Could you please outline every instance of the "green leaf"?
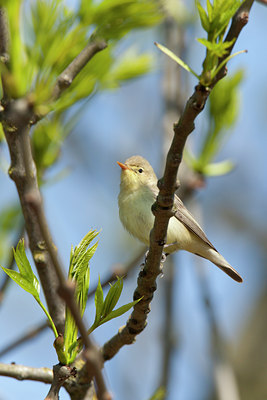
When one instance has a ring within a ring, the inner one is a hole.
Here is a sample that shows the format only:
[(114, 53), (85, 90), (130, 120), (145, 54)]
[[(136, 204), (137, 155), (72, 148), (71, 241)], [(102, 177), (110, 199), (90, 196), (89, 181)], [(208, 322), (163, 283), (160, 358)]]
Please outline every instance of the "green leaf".
[(13, 248), (14, 253), (14, 257), (18, 267), (19, 272), (15, 271), (2, 267), (2, 269), (6, 272), (8, 276), (12, 279), (21, 287), (26, 291), (33, 295), (33, 296), (37, 302), (41, 307), (45, 313), (52, 327), (52, 328), (56, 338), (58, 335), (56, 328), (50, 315), (42, 303), (39, 296), (40, 287), (39, 282), (37, 278), (34, 274), (31, 267), (26, 255), (24, 245), (24, 241), (25, 240), (21, 239), (18, 244), (15, 251)]
[(99, 325), (101, 325), (113, 319), (122, 315), (127, 312), (131, 308), (141, 300), (142, 299), (139, 299), (137, 300), (122, 306), (115, 310), (113, 310), (110, 312), (108, 314), (105, 318), (102, 319)]
[(95, 304), (96, 312), (94, 324), (98, 324), (99, 320), (100, 321), (103, 309), (104, 300), (103, 299), (103, 291), (100, 280), (100, 275), (99, 278), (97, 288), (95, 294)]
[(219, 176), (227, 174), (233, 170), (235, 166), (232, 161), (228, 160), (226, 160), (221, 162), (209, 164), (204, 167), (202, 171), (203, 174), (207, 176)]
[[(72, 247), (70, 257), (70, 263), (68, 277), (76, 283), (75, 294), (75, 299), (80, 309), (81, 316), (83, 316), (85, 310), (89, 287), (90, 273), (89, 262), (97, 248), (98, 242), (89, 247), (92, 242), (99, 233), (94, 230), (90, 230), (75, 248)], [(68, 363), (72, 362), (75, 358), (79, 349), (77, 342), (78, 329), (74, 319), (69, 309), (66, 307), (66, 316), (64, 338), (65, 353), (68, 361)]]
[(198, 0), (196, 3), (198, 10), (201, 22), (201, 24), (203, 28), (206, 32), (209, 32), (210, 28), (209, 18), (208, 17), (206, 13), (206, 12)]
[(122, 278), (116, 278), (118, 279), (116, 283), (112, 285), (110, 285), (110, 288), (108, 293), (105, 299), (103, 306), (102, 316), (105, 318), (114, 308), (116, 305), (120, 297), (123, 287), (123, 282)]
[(152, 396), (149, 400), (164, 400), (166, 396), (166, 391), (165, 387), (162, 386), (158, 388)]
[(158, 43), (155, 43), (156, 46), (164, 53), (172, 59), (187, 71), (190, 72), (198, 79), (200, 78), (199, 75), (198, 75), (184, 62), (170, 50), (164, 46)]
[(233, 41), (227, 42), (220, 42), (218, 43), (214, 42), (210, 42), (210, 41), (203, 38), (198, 38), (197, 41), (202, 44), (214, 55), (219, 58), (224, 56), (227, 52), (227, 51), (232, 45), (235, 41), (236, 39), (231, 40)]
[(14, 257), (20, 272), (15, 271), (2, 267), (2, 268), (10, 277), (12, 279), (20, 286), (26, 291), (33, 295), (37, 299), (39, 299), (39, 289), (40, 291), (39, 283), (37, 278), (34, 274), (32, 270), (29, 262), (26, 256), (24, 245), (24, 241), (22, 238), (19, 242), (14, 253)]

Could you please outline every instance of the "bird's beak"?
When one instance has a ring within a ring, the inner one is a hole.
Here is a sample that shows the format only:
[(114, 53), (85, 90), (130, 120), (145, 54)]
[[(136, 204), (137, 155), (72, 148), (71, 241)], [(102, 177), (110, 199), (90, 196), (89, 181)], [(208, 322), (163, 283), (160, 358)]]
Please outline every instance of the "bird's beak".
[(120, 169), (125, 170), (130, 169), (127, 165), (117, 161), (117, 164), (122, 168)]

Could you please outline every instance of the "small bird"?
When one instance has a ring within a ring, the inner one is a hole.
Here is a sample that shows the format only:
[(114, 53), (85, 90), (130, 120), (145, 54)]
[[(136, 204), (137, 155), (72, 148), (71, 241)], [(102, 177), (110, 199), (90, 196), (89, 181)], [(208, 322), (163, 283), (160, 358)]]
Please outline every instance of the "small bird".
[[(152, 205), (156, 200), (159, 190), (157, 186), (157, 178), (152, 167), (147, 160), (140, 156), (132, 156), (123, 163), (117, 162), (122, 169), (121, 174), (120, 192), (118, 198), (120, 220), (128, 232), (145, 244), (149, 246), (149, 236), (154, 224), (154, 216), (151, 210)], [(167, 237), (165, 249), (167, 255), (178, 250), (185, 250), (207, 259), (213, 263), (237, 282), (243, 282), (242, 278), (215, 248), (208, 239), (200, 226), (176, 194), (174, 200), (175, 215), (170, 218), (167, 233)]]

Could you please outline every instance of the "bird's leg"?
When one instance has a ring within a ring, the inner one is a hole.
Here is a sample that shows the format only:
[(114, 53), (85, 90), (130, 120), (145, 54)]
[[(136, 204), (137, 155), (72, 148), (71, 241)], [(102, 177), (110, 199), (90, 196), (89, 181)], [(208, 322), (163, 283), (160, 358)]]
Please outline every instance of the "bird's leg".
[(165, 250), (167, 250), (174, 245), (178, 244), (176, 243), (178, 242), (172, 242), (174, 243), (165, 244), (164, 247), (164, 252), (167, 257), (170, 253), (167, 253), (169, 252)]
[[(162, 253), (161, 259), (161, 263), (164, 263), (168, 254), (169, 253)], [(148, 249), (145, 254), (145, 263), (147, 262), (147, 258), (149, 251)], [(164, 247), (165, 249), (165, 246)]]

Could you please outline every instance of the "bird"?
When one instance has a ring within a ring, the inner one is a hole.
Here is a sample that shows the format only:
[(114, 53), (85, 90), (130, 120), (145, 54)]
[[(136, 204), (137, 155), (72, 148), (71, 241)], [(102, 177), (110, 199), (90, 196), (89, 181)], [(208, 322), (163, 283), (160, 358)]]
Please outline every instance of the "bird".
[[(117, 163), (121, 168), (120, 191), (118, 197), (119, 214), (122, 224), (130, 234), (149, 247), (150, 239), (150, 232), (154, 224), (154, 217), (151, 208), (156, 200), (159, 190), (157, 186), (157, 177), (151, 165), (146, 159), (138, 155), (129, 157), (124, 163), (117, 161)], [(202, 229), (177, 195), (175, 193), (174, 198), (174, 215), (170, 218), (167, 231), (166, 245), (164, 248), (165, 256), (179, 250), (185, 250), (210, 261), (237, 282), (243, 282), (242, 278), (238, 273), (225, 259), (216, 249), (207, 237)]]

